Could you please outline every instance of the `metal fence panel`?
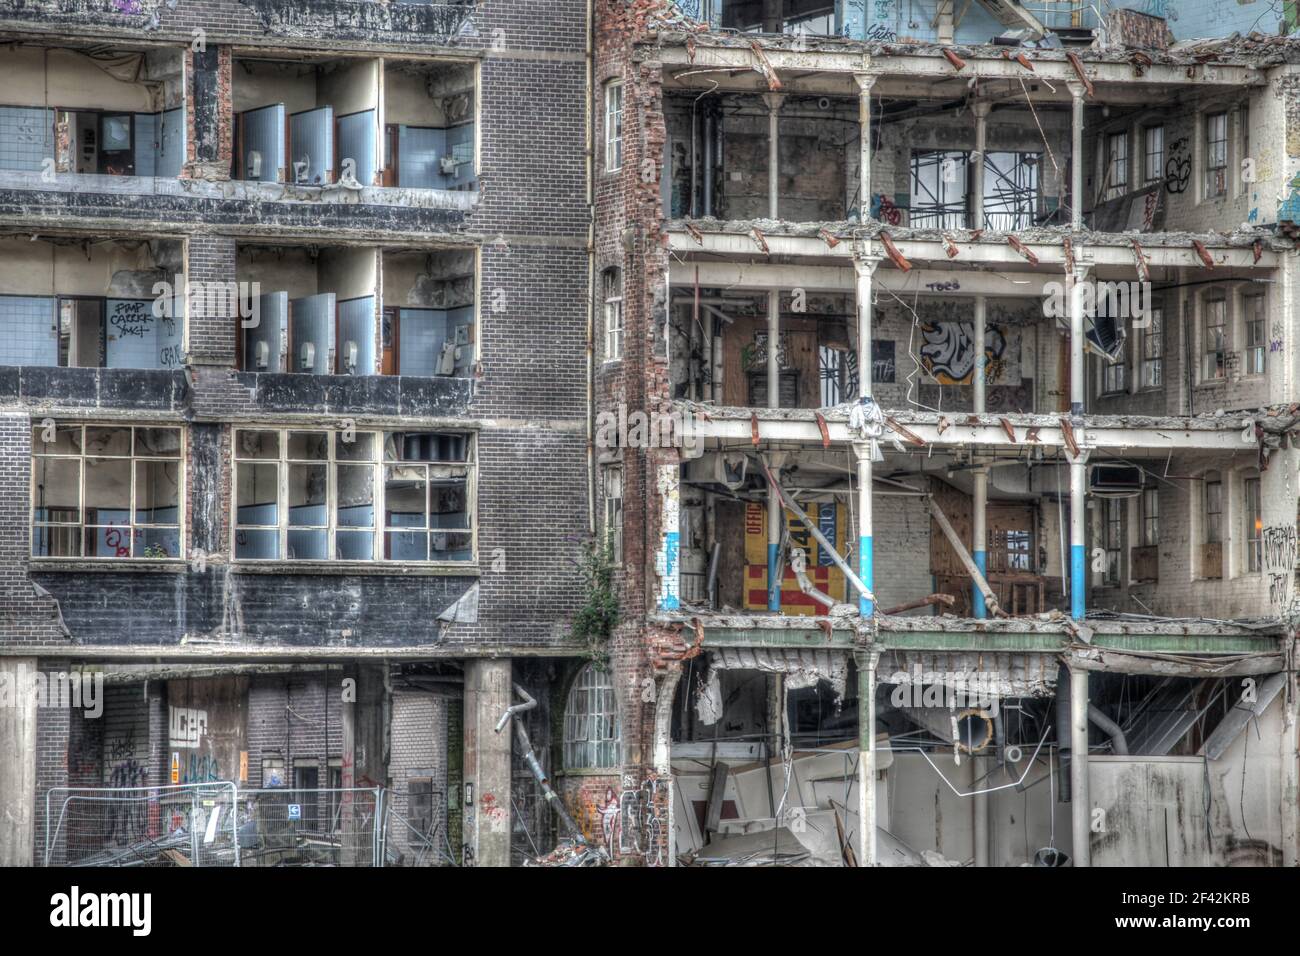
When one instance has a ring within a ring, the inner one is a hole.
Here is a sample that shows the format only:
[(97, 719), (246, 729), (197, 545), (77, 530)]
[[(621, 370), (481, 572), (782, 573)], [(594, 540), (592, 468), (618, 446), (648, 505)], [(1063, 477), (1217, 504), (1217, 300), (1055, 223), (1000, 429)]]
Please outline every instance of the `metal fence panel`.
[(45, 865), (114, 866), (240, 866), (240, 849), (237, 837), (236, 788), (233, 783), (208, 783), (153, 787), (82, 788), (54, 787), (46, 791)]
[(357, 788), (314, 789), (272, 788), (238, 791), (238, 815), (242, 866), (383, 866), (381, 840), (384, 798), (384, 790)]

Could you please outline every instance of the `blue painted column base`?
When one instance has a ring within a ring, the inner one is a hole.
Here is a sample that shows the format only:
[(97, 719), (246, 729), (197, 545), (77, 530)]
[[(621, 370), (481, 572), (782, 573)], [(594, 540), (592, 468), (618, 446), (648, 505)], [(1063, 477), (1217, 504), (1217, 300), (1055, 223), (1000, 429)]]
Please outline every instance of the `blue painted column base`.
[[(972, 606), (974, 617), (978, 619), (983, 619), (987, 617), (987, 608), (984, 594), (977, 584), (972, 584)], [(973, 559), (982, 576), (987, 576), (987, 551), (974, 551)]]
[[(874, 592), (873, 573), (873, 539), (869, 536), (860, 536), (859, 541), (859, 576), (863, 584), (870, 590)], [(859, 595), (859, 611), (862, 616), (871, 616), (874, 612), (874, 603), (863, 596)]]
[(780, 545), (773, 543), (768, 543), (768, 611), (779, 612), (781, 609), (781, 582), (777, 578), (778, 550)]
[(1072, 544), (1071, 549), (1071, 615), (1076, 620), (1083, 620), (1086, 612), (1086, 559), (1085, 546), (1081, 544)]

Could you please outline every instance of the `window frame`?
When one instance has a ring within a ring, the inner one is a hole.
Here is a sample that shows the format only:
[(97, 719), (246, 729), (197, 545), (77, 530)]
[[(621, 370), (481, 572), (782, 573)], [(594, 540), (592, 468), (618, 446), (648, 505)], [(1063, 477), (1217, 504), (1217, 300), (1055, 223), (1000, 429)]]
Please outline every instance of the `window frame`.
[[(1202, 321), (1201, 325), (1202, 343), (1201, 382), (1206, 383), (1218, 383), (1227, 380), (1228, 326), (1228, 297), (1221, 291), (1207, 294), (1202, 301)], [(1219, 329), (1218, 348), (1210, 348), (1211, 341), (1210, 337), (1212, 329)], [(1211, 374), (1211, 356), (1217, 356), (1213, 361), (1215, 374)], [(1212, 314), (1219, 320), (1211, 323)]]
[(1223, 475), (1218, 472), (1207, 472), (1204, 478), (1204, 483), (1202, 516), (1204, 523), (1202, 538), (1204, 543), (1210, 544), (1214, 543), (1223, 544)]
[[(562, 760), (565, 771), (607, 771), (621, 767), (623, 753), (618, 701), (611, 672), (588, 662), (575, 676), (565, 700), (562, 735)], [(608, 730), (604, 736), (593, 737), (593, 731)], [(608, 747), (608, 760), (602, 757), (602, 747)], [(580, 728), (583, 736), (572, 736)]]
[[(37, 451), (38, 445), (47, 445), (38, 439), (44, 428), (39, 422), (30, 425), (31, 446), (29, 454), (28, 553), (32, 561), (81, 562), (185, 562), (187, 553), (187, 470), (188, 431), (184, 425), (174, 422), (56, 422), (56, 432), (75, 430), (79, 435), (77, 452)], [(125, 461), (129, 463), (130, 485), (126, 524), (87, 524), (87, 461)], [(43, 459), (78, 462), (76, 521), (38, 520), (38, 501), (42, 484), (39, 479), (38, 464)], [(140, 501), (137, 492), (139, 465), (153, 462), (173, 462), (176, 466), (176, 519), (175, 524), (139, 521)], [(178, 554), (162, 556), (136, 555), (137, 530), (170, 530), (175, 528)], [(75, 529), (79, 532), (78, 555), (37, 554), (38, 529), (44, 528), (47, 536), (58, 529)], [(91, 534), (114, 529), (126, 529), (131, 553), (127, 556), (87, 554), (87, 541)], [(178, 434), (178, 449), (175, 455), (141, 454), (137, 451), (136, 432), (156, 429), (172, 430)], [(86, 432), (97, 429), (124, 430), (128, 436), (128, 454), (88, 454)]]
[(612, 556), (611, 560), (614, 567), (621, 567), (624, 559), (623, 521), (624, 509), (624, 470), (621, 464), (605, 466), (602, 476), (602, 488), (604, 527), (606, 539), (610, 546)]
[[(1145, 184), (1162, 183), (1165, 178), (1165, 128), (1164, 123), (1143, 126), (1143, 179)], [(1157, 148), (1152, 148), (1153, 134), (1158, 134), (1159, 143)]]
[[(913, 149), (909, 155), (909, 225), (915, 228), (968, 228), (971, 212), (972, 175), (969, 150)], [(923, 184), (920, 171), (933, 164), (937, 170), (934, 183), (933, 202), (927, 203), (918, 200), (923, 190), (930, 191), (928, 182)], [(943, 179), (942, 168), (947, 159), (953, 160), (959, 170), (952, 184)]]
[[(1125, 194), (1129, 191), (1130, 137), (1129, 130), (1125, 129), (1104, 134), (1104, 151), (1103, 156), (1105, 173), (1106, 189), (1104, 200), (1116, 198)], [(1115, 145), (1120, 147), (1117, 151)]]
[(1102, 575), (1104, 587), (1120, 587), (1123, 581), (1123, 557), (1127, 542), (1126, 528), (1127, 500), (1123, 498), (1104, 498), (1102, 518), (1103, 528), (1103, 545), (1106, 561)]
[(1159, 546), (1159, 488), (1153, 485), (1146, 485), (1142, 490), (1138, 498), (1139, 520), (1139, 536), (1140, 546), (1144, 547)]
[(1267, 371), (1267, 335), (1266, 331), (1267, 305), (1264, 292), (1253, 292), (1242, 296), (1242, 321), (1244, 336), (1244, 374), (1248, 376), (1264, 376)]
[(1262, 569), (1262, 483), (1259, 475), (1243, 476), (1242, 488), (1243, 518), (1245, 522), (1244, 540), (1246, 552), (1245, 573), (1259, 573)]
[(1150, 321), (1146, 328), (1141, 329), (1138, 343), (1140, 364), (1139, 381), (1139, 388), (1148, 389), (1155, 389), (1163, 387), (1163, 359), (1164, 337), (1163, 306), (1152, 304), (1150, 311)]
[[(232, 429), (231, 463), (233, 488), (230, 497), (230, 561), (243, 565), (476, 567), (478, 559), (477, 497), (478, 493), (477, 433), (470, 431), (427, 429), (400, 430), (357, 428), (356, 436), (369, 435), (375, 444), (369, 458), (339, 458), (338, 449), (344, 430), (307, 425), (296, 427), (254, 425)], [(393, 526), (388, 525), (386, 484), (388, 469), (394, 466), (425, 466), (425, 525)], [(289, 477), (292, 465), (325, 466), (327, 478), (325, 497), (325, 525), (293, 525), (289, 517)], [(424, 532), (428, 537), (440, 530), (470, 536), (469, 558), (457, 559), (430, 556), (423, 559), (386, 558), (388, 532)], [(239, 522), (241, 466), (273, 465), (276, 470), (276, 523), (258, 525)], [(468, 528), (438, 528), (431, 525), (433, 476), (428, 471), (432, 465), (454, 472), (463, 469), (466, 480), (465, 505)], [(465, 439), (465, 461), (398, 460), (389, 457), (387, 435), (429, 434)], [(370, 526), (339, 524), (339, 466), (372, 469), (372, 514)], [(325, 558), (288, 558), (289, 533), (293, 530), (325, 531), (327, 545)], [(270, 558), (239, 555), (241, 531), (273, 531), (276, 535), (276, 554)], [(325, 434), (328, 440), (325, 459), (289, 458), (289, 435)], [(242, 433), (274, 433), (279, 437), (275, 457), (254, 457), (240, 452)], [(343, 533), (371, 533), (371, 558), (339, 558), (339, 531)]]
[(601, 293), (604, 322), (605, 353), (604, 362), (622, 361), (625, 327), (625, 300), (622, 268), (610, 267), (602, 271)]
[[(1205, 113), (1204, 126), (1204, 198), (1208, 200), (1223, 198), (1228, 194), (1228, 158), (1229, 143), (1228, 110)], [(1221, 125), (1222, 136), (1218, 137), (1215, 127)]]
[(617, 172), (623, 168), (622, 128), (624, 85), (622, 79), (616, 78), (606, 82), (604, 89), (604, 163), (605, 172)]

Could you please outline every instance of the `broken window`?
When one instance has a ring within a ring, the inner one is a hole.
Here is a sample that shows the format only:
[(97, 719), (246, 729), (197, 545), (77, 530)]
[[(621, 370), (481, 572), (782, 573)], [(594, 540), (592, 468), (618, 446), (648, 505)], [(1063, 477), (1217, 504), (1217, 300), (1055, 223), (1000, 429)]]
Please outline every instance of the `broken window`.
[(1103, 394), (1118, 393), (1125, 391), (1125, 378), (1126, 364), (1124, 360), (1124, 351), (1120, 349), (1118, 361), (1110, 362), (1104, 356), (1101, 360), (1102, 368), (1102, 381), (1101, 390)]
[(604, 525), (612, 556), (612, 561), (615, 566), (621, 566), (623, 561), (623, 469), (619, 467), (607, 467), (604, 471), (604, 506), (605, 520)]
[(1253, 294), (1244, 297), (1245, 355), (1245, 375), (1263, 375), (1265, 371), (1266, 341), (1265, 330), (1265, 300), (1263, 294)]
[(407, 777), (407, 796), (408, 800), (407, 815), (408, 823), (416, 833), (427, 838), (431, 837), (434, 827), (434, 802), (433, 781), (431, 777)]
[(1150, 311), (1150, 319), (1147, 328), (1140, 330), (1141, 368), (1141, 388), (1153, 388), (1162, 386), (1163, 331), (1163, 314), (1161, 306), (1153, 306)]
[(1028, 152), (991, 152), (986, 155), (984, 166), (984, 227), (1005, 233), (1026, 229), (1035, 225), (1038, 211), (1040, 154)]
[(34, 557), (148, 559), (183, 559), (181, 527), (182, 439), (181, 428), (148, 426), (38, 425), (32, 429), (32, 553)]
[(605, 171), (615, 171), (620, 169), (622, 165), (623, 82), (618, 80), (612, 80), (607, 83), (605, 89)]
[(624, 309), (622, 274), (621, 269), (611, 268), (603, 272), (603, 284), (605, 332), (605, 361), (613, 361), (622, 359)]
[(1104, 174), (1104, 197), (1108, 199), (1123, 195), (1128, 189), (1128, 148), (1129, 142), (1128, 131), (1108, 134), (1105, 138), (1105, 148), (1106, 166)]
[(911, 159), (911, 182), (910, 225), (917, 228), (965, 228), (967, 220), (967, 199), (969, 175), (968, 153), (958, 151), (927, 151), (913, 151)]
[(621, 740), (616, 698), (610, 672), (593, 664), (587, 664), (579, 673), (569, 692), (564, 717), (563, 755), (566, 770), (617, 768), (621, 761)]
[(285, 786), (284, 758), (278, 754), (264, 753), (262, 759), (262, 788), (277, 788)]
[(1206, 165), (1205, 198), (1209, 199), (1225, 196), (1227, 189), (1227, 112), (1206, 115)]
[(1104, 509), (1104, 532), (1105, 558), (1104, 585), (1109, 586), (1119, 586), (1121, 582), (1121, 557), (1124, 544), (1124, 520), (1127, 500), (1118, 498), (1103, 499)]
[(1226, 299), (1219, 293), (1219, 297), (1206, 299), (1205, 304), (1204, 337), (1204, 360), (1202, 377), (1205, 381), (1223, 379), (1226, 375)]
[[(236, 490), (235, 558), (239, 560), (390, 561), (469, 561), (473, 556), (472, 443), (464, 434), (238, 430), (235, 434)], [(375, 523), (382, 513), (383, 525)]]
[(42, 365), (64, 367), (161, 369), (179, 367), (182, 361), (183, 301), (169, 302), (155, 314), (156, 300), (148, 299), (83, 296), (31, 296), (0, 294), (0, 319), (9, 333), (0, 344), (0, 365)]
[(301, 813), (300, 826), (311, 831), (321, 831), (319, 816), (319, 769), (318, 760), (306, 758), (294, 760), (294, 787), (293, 802), (299, 804)]
[(1147, 126), (1143, 132), (1143, 142), (1144, 182), (1149, 183), (1161, 182), (1164, 178), (1165, 159), (1164, 138), (1164, 125)]
[(1247, 553), (1247, 572), (1259, 572), (1262, 568), (1262, 527), (1261, 482), (1259, 477), (1245, 478), (1243, 483), (1245, 520), (1246, 520), (1245, 536)]

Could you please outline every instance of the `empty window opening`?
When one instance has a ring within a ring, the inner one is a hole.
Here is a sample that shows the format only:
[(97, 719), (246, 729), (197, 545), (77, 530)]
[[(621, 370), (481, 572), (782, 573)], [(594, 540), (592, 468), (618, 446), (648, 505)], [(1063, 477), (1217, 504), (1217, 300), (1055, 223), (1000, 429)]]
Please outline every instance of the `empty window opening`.
[(474, 375), (479, 356), (477, 352), (476, 260), (474, 250), (464, 249), (429, 253), (385, 252), (382, 259), (384, 304), (380, 334), (380, 374), (466, 378)]
[[(7, 104), (0, 107), (0, 168), (24, 171), (126, 176), (179, 177), (185, 157), (186, 130), (182, 57), (179, 51), (107, 51), (95, 56), (72, 50), (20, 45), (6, 52), (6, 67), (13, 69), (15, 103), (4, 96)], [(22, 102), (24, 89), (34, 91)]]
[[(240, 245), (237, 250), (238, 302), (227, 305), (236, 339), (237, 366), (246, 371), (276, 373), (370, 375), (378, 373), (379, 326), (378, 315), (378, 251), (373, 248), (330, 248)], [(244, 317), (255, 306), (256, 320)]]
[(1041, 166), (1041, 154), (1029, 152), (989, 152), (986, 157), (984, 167), (984, 227), (995, 231), (1010, 232), (1029, 228), (1037, 224), (1039, 199), (1039, 173)]
[[(0, 239), (0, 276), (7, 292), (0, 294), (0, 364), (72, 367), (168, 369), (183, 365), (184, 296), (173, 291), (176, 274), (183, 270), (181, 243), (174, 240), (132, 241), (51, 239), (33, 241), (26, 239)], [(165, 277), (159, 294), (153, 293), (161, 275)]]
[(910, 225), (919, 228), (966, 228), (968, 215), (969, 158), (965, 151), (913, 151), (911, 159), (911, 190)]
[(470, 561), (474, 552), (474, 465), (472, 437), (456, 433), (354, 432), (347, 432), (240, 430), (235, 433), (236, 488), (234, 553), (237, 560), (386, 561)]
[(299, 60), (267, 59), (247, 55), (236, 57), (232, 67), (232, 105), (234, 116), (234, 179), (319, 186), (342, 181), (373, 186), (379, 161), (379, 80), (377, 59), (305, 57)]
[(407, 63), (385, 60), (384, 72), (383, 156), (378, 179), (383, 186), (470, 191), (477, 189), (476, 159), (477, 147), (477, 90), (473, 65), (456, 63)]
[(181, 489), (183, 485), (182, 431), (175, 427), (138, 426), (57, 425), (32, 428), (32, 551), (33, 557), (137, 559), (183, 559)]
[(1163, 382), (1163, 309), (1157, 305), (1151, 308), (1149, 325), (1140, 331), (1141, 369), (1141, 388), (1159, 388)]

